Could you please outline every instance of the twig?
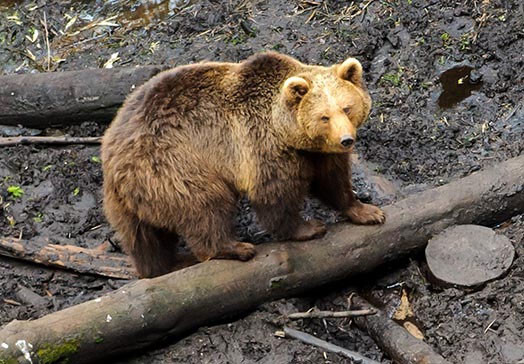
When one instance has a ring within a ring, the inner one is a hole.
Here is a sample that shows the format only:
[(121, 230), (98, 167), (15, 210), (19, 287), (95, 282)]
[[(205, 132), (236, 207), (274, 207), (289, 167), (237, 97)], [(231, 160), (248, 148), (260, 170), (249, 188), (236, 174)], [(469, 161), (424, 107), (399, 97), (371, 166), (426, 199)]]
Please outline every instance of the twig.
[(69, 137), (65, 136), (61, 137), (40, 137), (20, 136), (18, 137), (4, 137), (0, 138), (0, 147), (5, 146), (36, 144), (59, 144), (63, 145), (70, 144), (101, 144), (101, 137)]
[(354, 310), (334, 312), (332, 311), (321, 311), (301, 312), (289, 314), (287, 317), (290, 319), (315, 318), (340, 318), (360, 316), (374, 315), (377, 311), (369, 309), (365, 309), (363, 310)]
[(503, 123), (505, 123), (509, 121), (513, 116), (517, 110), (522, 104), (522, 102), (519, 102), (505, 118)]
[(340, 354), (352, 360), (356, 363), (363, 364), (379, 364), (379, 362), (365, 357), (356, 352), (348, 350), (339, 346), (332, 344), (311, 335), (288, 327), (284, 327), (284, 332), (286, 337), (290, 337), (311, 345), (313, 345), (323, 349), (327, 351)]
[(108, 36), (107, 32), (102, 34), (89, 38), (64, 46), (63, 49), (67, 49), (73, 47), (77, 47), (80, 45)]
[(491, 330), (492, 325), (496, 322), (496, 318), (492, 320), (488, 325), (484, 331), (484, 335), (485, 333), (486, 335), (487, 331)]
[(17, 306), (21, 306), (22, 304), (14, 300), (4, 298), (3, 301), (4, 303)]
[(43, 22), (46, 38), (47, 56), (47, 71), (50, 71), (50, 54), (49, 37), (47, 25), (46, 14), (46, 13), (44, 10)]

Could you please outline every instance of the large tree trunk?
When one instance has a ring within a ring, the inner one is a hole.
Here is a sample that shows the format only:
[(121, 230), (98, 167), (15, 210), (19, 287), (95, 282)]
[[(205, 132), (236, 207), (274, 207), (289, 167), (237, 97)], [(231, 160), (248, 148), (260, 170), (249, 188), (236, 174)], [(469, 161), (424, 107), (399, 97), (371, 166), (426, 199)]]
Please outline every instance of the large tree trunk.
[(161, 71), (162, 66), (143, 66), (139, 67), (100, 69), (90, 69), (75, 71), (0, 76), (0, 125), (22, 125), (28, 127), (44, 128), (51, 126), (61, 126), (91, 120), (106, 122), (111, 121), (119, 107), (132, 89), (139, 86)]
[(139, 280), (103, 297), (30, 321), (14, 321), (0, 330), (0, 362), (12, 363), (22, 358), (24, 352), (36, 362), (57, 362), (57, 358), (69, 358), (71, 363), (101, 363), (105, 357), (142, 348), (167, 335), (180, 335), (218, 318), (253, 308), (263, 302), (296, 294), (320, 285), (371, 270), (389, 260), (396, 259), (424, 247), (429, 238), (452, 224), (491, 224), (499, 223), (524, 210), (524, 155), (446, 185), (411, 196), (384, 209), (387, 215), (387, 223), (381, 226), (355, 226), (347, 223), (334, 226), (323, 239), (308, 242), (263, 244), (257, 248), (258, 255), (249, 262), (213, 260), (152, 279)]

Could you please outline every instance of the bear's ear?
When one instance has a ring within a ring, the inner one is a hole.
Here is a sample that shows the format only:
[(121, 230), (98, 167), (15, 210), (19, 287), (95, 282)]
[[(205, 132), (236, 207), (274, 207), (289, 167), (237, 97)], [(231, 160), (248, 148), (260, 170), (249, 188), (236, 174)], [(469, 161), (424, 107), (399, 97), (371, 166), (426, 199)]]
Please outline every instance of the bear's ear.
[(337, 67), (337, 75), (344, 80), (349, 81), (357, 85), (360, 85), (362, 80), (362, 67), (360, 63), (357, 59), (353, 58), (349, 58)]
[(283, 89), (283, 93), (286, 98), (289, 102), (299, 102), (308, 91), (309, 91), (310, 87), (309, 83), (305, 78), (294, 76), (289, 78), (284, 82)]

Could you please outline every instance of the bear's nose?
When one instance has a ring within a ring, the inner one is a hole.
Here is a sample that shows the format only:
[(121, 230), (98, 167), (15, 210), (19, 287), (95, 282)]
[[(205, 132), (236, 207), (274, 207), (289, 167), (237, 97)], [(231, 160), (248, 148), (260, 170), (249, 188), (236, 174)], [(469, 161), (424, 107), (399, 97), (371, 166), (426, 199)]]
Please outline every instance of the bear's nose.
[(343, 147), (348, 148), (352, 146), (354, 142), (354, 138), (349, 135), (343, 135), (340, 142)]

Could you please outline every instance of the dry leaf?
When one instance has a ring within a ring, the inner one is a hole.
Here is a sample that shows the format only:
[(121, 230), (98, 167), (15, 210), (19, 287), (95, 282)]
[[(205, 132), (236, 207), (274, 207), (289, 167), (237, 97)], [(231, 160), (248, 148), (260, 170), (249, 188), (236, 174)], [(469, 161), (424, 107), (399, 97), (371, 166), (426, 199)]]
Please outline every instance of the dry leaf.
[(36, 58), (34, 54), (28, 49), (26, 49), (26, 53), (29, 58), (33, 61), (36, 61)]
[(408, 317), (412, 317), (413, 316), (413, 312), (411, 309), (407, 294), (407, 292), (403, 289), (402, 291), (401, 302), (393, 316), (393, 319), (398, 320), (404, 320)]
[(408, 321), (405, 321), (403, 325), (406, 330), (413, 336), (418, 339), (423, 340), (424, 338), (424, 336), (420, 329), (414, 324)]
[(158, 48), (159, 42), (151, 42), (149, 49), (152, 52), (150, 53), (154, 53), (157, 48)]
[(68, 29), (76, 22), (77, 18), (77, 16), (75, 16), (71, 18), (66, 25), (63, 31), (64, 33), (67, 32)]
[(27, 35), (25, 37), (32, 43), (34, 43), (37, 39), (39, 35), (39, 31), (38, 30), (33, 28), (32, 30), (32, 34), (31, 36)]
[(106, 61), (103, 67), (104, 68), (111, 68), (113, 67), (113, 63), (120, 59), (120, 57), (118, 57), (119, 52), (114, 52), (116, 53), (113, 53), (108, 61)]
[(286, 335), (285, 335), (284, 331), (275, 331), (274, 336), (278, 337), (285, 338)]
[(58, 64), (65, 61), (67, 60), (65, 58), (61, 58), (61, 57), (57, 55), (52, 57), (51, 58), (52, 62), (56, 64)]
[(22, 22), (20, 20), (17, 12), (16, 11), (13, 15), (9, 16), (7, 16), (7, 19), (14, 23), (18, 25), (22, 25)]

